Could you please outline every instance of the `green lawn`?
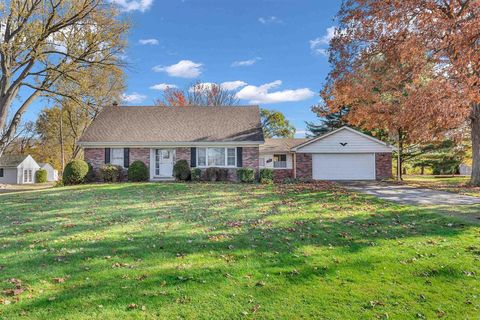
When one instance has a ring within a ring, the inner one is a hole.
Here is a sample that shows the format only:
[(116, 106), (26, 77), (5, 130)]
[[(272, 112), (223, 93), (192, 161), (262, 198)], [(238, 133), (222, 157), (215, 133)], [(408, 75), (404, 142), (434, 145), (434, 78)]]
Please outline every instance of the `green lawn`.
[(424, 175), (410, 175), (404, 177), (404, 183), (415, 186), (422, 187), (426, 187), (439, 190), (452, 192), (480, 197), (480, 187), (473, 187), (468, 185), (471, 178), (464, 176), (446, 176)]
[[(0, 195), (0, 319), (11, 319), (281, 319), (412, 319), (419, 318), (478, 319), (480, 308), (480, 226), (438, 214), (435, 209), (423, 209), (392, 204), (332, 187), (272, 186), (229, 184), (146, 184), (91, 185)], [(480, 210), (478, 206), (464, 210)]]

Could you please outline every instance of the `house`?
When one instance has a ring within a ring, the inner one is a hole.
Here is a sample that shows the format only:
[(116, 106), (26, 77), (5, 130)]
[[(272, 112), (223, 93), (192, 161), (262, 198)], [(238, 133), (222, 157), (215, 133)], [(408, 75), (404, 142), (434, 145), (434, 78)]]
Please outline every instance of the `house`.
[(35, 182), (35, 172), (41, 168), (36, 161), (29, 155), (3, 155), (0, 159), (0, 183), (7, 184), (31, 184)]
[(46, 171), (47, 173), (47, 181), (50, 182), (58, 181), (58, 171), (53, 168), (53, 166), (48, 163), (39, 163), (40, 168)]
[(78, 142), (83, 149), (85, 159), (97, 172), (103, 164), (114, 164), (127, 168), (135, 160), (142, 160), (149, 168), (151, 181), (173, 179), (173, 166), (177, 160), (186, 160), (192, 168), (199, 168), (203, 171), (209, 167), (220, 167), (228, 169), (230, 180), (236, 180), (236, 169), (243, 167), (258, 170), (265, 167), (274, 169), (277, 181), (288, 177), (304, 179), (335, 180), (365, 180), (386, 179), (391, 177), (392, 148), (379, 140), (349, 128), (345, 127), (315, 139), (264, 139), (260, 119), (259, 106), (211, 107), (175, 107), (153, 106), (130, 107), (113, 105), (103, 109)]

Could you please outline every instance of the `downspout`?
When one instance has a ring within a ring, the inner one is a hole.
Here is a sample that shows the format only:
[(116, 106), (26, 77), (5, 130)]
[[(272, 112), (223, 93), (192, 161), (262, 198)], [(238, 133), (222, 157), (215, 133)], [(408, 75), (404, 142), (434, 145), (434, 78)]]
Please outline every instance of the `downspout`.
[(293, 178), (296, 179), (297, 175), (296, 157), (296, 152), (293, 152), (292, 156), (293, 162)]

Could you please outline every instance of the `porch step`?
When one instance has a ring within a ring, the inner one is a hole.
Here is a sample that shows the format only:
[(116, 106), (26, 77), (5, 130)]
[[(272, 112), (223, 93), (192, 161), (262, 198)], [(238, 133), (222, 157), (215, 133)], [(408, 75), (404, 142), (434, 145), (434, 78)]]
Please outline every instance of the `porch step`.
[(163, 177), (159, 177), (155, 178), (149, 180), (152, 182), (166, 182), (175, 181), (175, 178), (171, 177), (167, 177), (161, 178)]

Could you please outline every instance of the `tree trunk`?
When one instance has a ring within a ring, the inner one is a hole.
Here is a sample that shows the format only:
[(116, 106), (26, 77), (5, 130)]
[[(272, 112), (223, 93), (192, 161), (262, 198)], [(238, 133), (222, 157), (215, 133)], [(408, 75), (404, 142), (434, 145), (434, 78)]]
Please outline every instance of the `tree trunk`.
[(480, 186), (480, 104), (475, 104), (472, 106), (471, 121), (471, 128), (472, 150), (473, 163), (472, 167), (471, 184), (474, 186)]
[(403, 162), (402, 158), (403, 156), (403, 141), (399, 141), (397, 153), (397, 179), (398, 181), (402, 181), (403, 179), (402, 172)]
[(64, 171), (65, 165), (65, 155), (64, 146), (63, 129), (63, 106), (60, 118), (60, 138), (61, 156), (61, 162), (62, 172)]

